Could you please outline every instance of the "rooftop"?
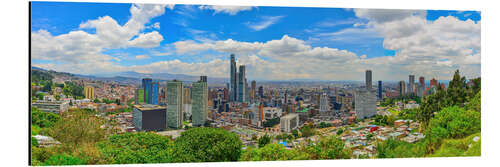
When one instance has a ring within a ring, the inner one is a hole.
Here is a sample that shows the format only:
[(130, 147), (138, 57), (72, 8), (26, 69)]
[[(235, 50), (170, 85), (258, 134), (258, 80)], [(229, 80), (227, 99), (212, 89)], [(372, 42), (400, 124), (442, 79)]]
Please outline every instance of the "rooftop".
[(133, 107), (138, 109), (142, 111), (151, 110), (166, 109), (166, 108), (167, 107), (163, 106), (148, 104), (144, 104), (142, 105), (133, 105)]

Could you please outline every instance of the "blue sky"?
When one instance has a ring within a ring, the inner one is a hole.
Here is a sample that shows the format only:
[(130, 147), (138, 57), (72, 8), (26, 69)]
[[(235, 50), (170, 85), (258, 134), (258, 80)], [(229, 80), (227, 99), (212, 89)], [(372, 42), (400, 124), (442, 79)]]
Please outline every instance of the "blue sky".
[[(402, 54), (401, 58), (408, 57), (426, 57), (426, 55), (396, 44), (383, 43), (392, 40), (401, 40), (398, 35), (389, 34), (384, 28), (392, 22), (407, 21), (416, 14), (382, 23), (377, 17), (377, 13), (370, 15), (356, 9), (288, 7), (223, 7), (192, 5), (177, 5), (173, 6), (160, 6), (163, 8), (140, 22), (142, 27), (133, 30), (129, 38), (121, 39), (129, 42), (139, 38), (140, 33), (163, 38), (138, 46), (126, 44), (98, 47), (95, 54), (87, 56), (107, 61), (100, 70), (90, 70), (78, 69), (87, 65), (76, 53), (84, 40), (78, 41), (72, 37), (65, 38), (63, 51), (51, 46), (38, 46), (37, 40), (32, 40), (37, 55), (32, 57), (33, 65), (69, 72), (92, 74), (126, 71), (183, 73), (195, 75), (203, 73), (192, 69), (205, 69), (216, 60), (227, 61), (230, 53), (236, 52), (242, 64), (256, 68), (259, 61), (263, 63), (288, 63), (287, 56), (265, 50), (268, 41), (285, 42), (277, 47), (291, 44), (285, 40), (296, 42), (296, 47), (283, 49), (293, 50), (301, 47), (305, 49), (288, 53), (303, 58), (310, 54), (319, 58), (326, 58), (333, 65), (341, 60), (354, 63), (344, 67), (346, 73), (331, 75), (331, 79), (357, 79), (348, 75), (361, 73), (365, 69), (351, 69), (366, 64), (365, 60), (394, 59), (398, 52)], [(131, 12), (132, 4), (106, 3), (32, 2), (32, 35), (40, 35), (42, 31), (50, 34), (47, 39), (35, 37), (37, 39), (51, 41), (57, 46), (57, 37), (62, 38), (74, 32), (81, 31), (92, 40), (105, 41), (97, 32), (106, 32), (107, 24), (100, 22), (103, 26), (99, 28), (98, 22), (93, 26), (82, 28), (82, 24), (108, 16), (123, 28), (134, 17)], [(480, 13), (475, 11), (443, 11), (430, 10), (426, 11), (416, 11), (426, 13), (418, 20), (430, 28), (435, 21), (445, 17), (456, 19), (457, 24), (465, 24), (480, 25)], [(312, 69), (294, 64), (290, 64), (290, 69), (272, 69), (272, 71), (290, 71), (291, 75), (280, 79), (294, 79), (301, 78), (324, 79), (320, 72), (313, 76), (306, 73), (316, 73)], [(259, 49), (248, 49), (240, 53), (237, 48), (228, 48), (215, 43), (230, 40), (249, 47), (255, 47)], [(462, 65), (455, 61), (451, 67), (445, 61), (455, 59), (444, 56), (435, 59), (434, 65), (446, 64), (450, 68), (462, 68), (471, 64)], [(459, 53), (469, 57), (470, 50), (480, 50), (469, 45), (460, 46), (463, 50), (443, 50), (442, 54)], [(280, 74), (268, 74), (247, 68), (251, 77), (259, 79), (268, 79)], [(402, 69), (407, 73), (436, 76), (446, 76), (447, 74), (434, 74)], [(213, 72), (209, 72), (208, 76), (224, 77), (225, 67)], [(480, 75), (476, 65), (470, 69), (464, 69), (472, 75)], [(183, 70), (181, 65), (169, 65), (176, 61), (193, 66)], [(351, 58), (337, 60), (335, 55), (344, 55)], [(394, 79), (391, 74), (379, 76), (385, 79)], [(145, 10), (136, 15), (149, 15)], [(159, 67), (160, 62), (172, 67)], [(419, 34), (406, 34), (408, 38)], [(399, 15), (397, 9), (391, 16)], [(456, 34), (460, 29), (452, 35), (464, 36), (464, 34)], [(76, 46), (67, 46), (67, 42)], [(407, 30), (397, 29), (403, 33)], [(411, 30), (417, 32), (425, 32), (418, 30)], [(73, 53), (65, 49), (72, 49)], [(372, 68), (378, 67), (374, 63)], [(192, 49), (199, 47), (204, 49)], [(113, 28), (108, 29), (113, 32)]]

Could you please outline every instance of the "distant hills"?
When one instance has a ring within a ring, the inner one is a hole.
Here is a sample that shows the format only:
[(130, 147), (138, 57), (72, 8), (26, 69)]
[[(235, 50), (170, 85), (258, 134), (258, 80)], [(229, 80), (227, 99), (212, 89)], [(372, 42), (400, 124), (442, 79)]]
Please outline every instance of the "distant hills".
[[(125, 71), (127, 72), (108, 73), (104, 74), (88, 75), (77, 74), (73, 74), (67, 73), (76, 77), (91, 79), (105, 81), (115, 81), (121, 83), (140, 83), (143, 78), (152, 78), (153, 80), (166, 81), (175, 79), (183, 81), (189, 83), (198, 81), (200, 77), (198, 76), (194, 76), (182, 74), (160, 73), (141, 73), (133, 71)], [(220, 78), (208, 77), (208, 82), (212, 84), (222, 84), (226, 83), (230, 80), (226, 78)], [(38, 67), (32, 66), (31, 68), (32, 70), (49, 71)], [(54, 72), (56, 71), (51, 71)]]

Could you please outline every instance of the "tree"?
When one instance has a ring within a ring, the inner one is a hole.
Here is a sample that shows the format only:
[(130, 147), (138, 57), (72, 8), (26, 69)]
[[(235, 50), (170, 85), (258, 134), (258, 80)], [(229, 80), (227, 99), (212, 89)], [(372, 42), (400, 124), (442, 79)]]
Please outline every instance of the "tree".
[(346, 159), (351, 158), (352, 154), (352, 152), (348, 149), (344, 148), (345, 144), (342, 140), (335, 136), (327, 136), (329, 137), (324, 137), (320, 138), (320, 141), (315, 143), (315, 144), (299, 148), (301, 150), (308, 153), (310, 159)]
[(308, 124), (310, 125), (307, 125), (303, 127), (300, 129), (301, 131), (302, 136), (305, 137), (309, 137), (314, 135), (315, 133), (315, 129), (311, 126), (313, 125)]
[(51, 136), (58, 141), (59, 141), (73, 148), (74, 148), (84, 143), (94, 143), (100, 141), (104, 139), (107, 133), (106, 129), (100, 127), (106, 123), (104, 119), (96, 116), (90, 112), (83, 110), (78, 110), (70, 112), (65, 112), (62, 116), (61, 120), (56, 122), (52, 128), (48, 132), (50, 137)]
[(283, 145), (274, 143), (273, 144), (269, 144), (261, 148), (248, 148), (248, 150), (241, 155), (240, 161), (266, 161), (287, 160), (304, 160), (308, 159), (308, 157), (307, 153), (298, 151), (294, 149), (289, 150), (284, 147)]
[(53, 127), (57, 121), (58, 122), (61, 119), (59, 115), (53, 113), (40, 111), (36, 107), (32, 107), (31, 118), (32, 116), (32, 125), (35, 125), (41, 128), (44, 128)]
[(109, 163), (118, 164), (126, 164), (149, 163), (166, 163), (173, 162), (173, 142), (170, 138), (149, 132), (140, 132), (136, 133), (127, 133), (116, 135), (110, 136), (107, 140), (103, 141), (98, 144), (99, 149), (107, 159)]
[(271, 143), (271, 137), (266, 134), (265, 135), (260, 137), (258, 140), (258, 146), (259, 148), (263, 147), (268, 144)]
[(209, 128), (202, 127), (198, 128), (194, 128), (187, 130), (180, 135), (174, 142), (174, 162), (209, 162), (232, 161), (237, 161), (240, 156), (241, 152), (242, 143), (238, 136), (234, 133), (223, 130), (225, 129), (215, 128)]
[(481, 128), (481, 116), (480, 112), (475, 111), (456, 106), (445, 108), (436, 114), (434, 118), (431, 119), (428, 127), (425, 132), (426, 135), (424, 140), (427, 146), (426, 153), (433, 153), (435, 149), (439, 147), (443, 139), (450, 138), (462, 138), (475, 133), (480, 132)]
[(297, 129), (295, 129), (291, 131), (292, 135), (296, 138), (300, 137), (299, 136), (299, 133)]

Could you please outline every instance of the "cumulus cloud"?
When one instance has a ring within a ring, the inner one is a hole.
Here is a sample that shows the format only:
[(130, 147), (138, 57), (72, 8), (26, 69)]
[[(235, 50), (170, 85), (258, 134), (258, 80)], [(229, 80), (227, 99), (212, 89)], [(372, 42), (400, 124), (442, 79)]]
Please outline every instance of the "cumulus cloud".
[[(32, 32), (31, 45), (33, 59), (46, 60), (52, 61), (52, 64), (40, 65), (40, 67), (56, 67), (57, 70), (80, 73), (93, 73), (105, 71), (125, 69), (109, 60), (117, 60), (112, 56), (103, 54), (102, 51), (109, 49), (132, 47), (151, 48), (159, 45), (163, 38), (157, 31), (147, 33), (143, 33), (146, 24), (153, 18), (162, 15), (165, 11), (165, 5), (133, 4), (130, 9), (131, 17), (123, 26), (118, 24), (116, 20), (108, 16), (104, 16), (94, 20), (89, 20), (79, 25), (79, 30), (70, 31), (69, 33), (55, 36), (45, 30), (41, 30)], [(96, 29), (94, 34), (83, 31), (87, 29)], [(63, 65), (54, 66), (55, 63), (59, 63)]]
[(464, 21), (452, 16), (443, 16), (433, 21), (427, 20), (425, 11), (405, 10), (364, 9), (363, 9), (354, 9), (356, 16), (369, 20), (368, 28), (377, 31), (380, 36), (384, 39), (383, 44), (383, 48), (396, 51), (396, 55), (388, 61), (394, 64), (404, 65), (403, 70), (422, 75), (431, 74), (436, 77), (443, 77), (443, 71), (452, 71), (458, 68), (467, 72), (470, 77), (476, 77), (480, 76), (480, 64), (481, 48), (480, 44), (481, 26), (481, 21), (476, 22), (471, 20)]
[(260, 21), (256, 22), (247, 22), (246, 25), (250, 28), (256, 31), (259, 31), (265, 29), (270, 26), (276, 23), (285, 16), (262, 16)]
[(225, 13), (231, 15), (235, 15), (239, 12), (243, 11), (247, 11), (252, 10), (253, 7), (251, 6), (228, 6), (210, 5), (203, 5), (198, 7), (200, 8), (198, 9), (207, 10), (212, 10), (214, 11), (214, 15), (218, 13)]

